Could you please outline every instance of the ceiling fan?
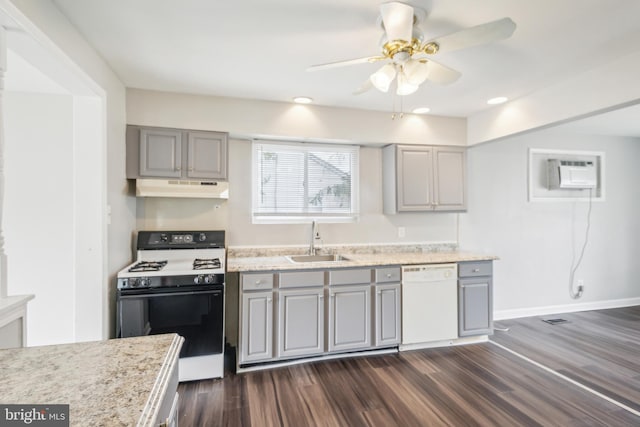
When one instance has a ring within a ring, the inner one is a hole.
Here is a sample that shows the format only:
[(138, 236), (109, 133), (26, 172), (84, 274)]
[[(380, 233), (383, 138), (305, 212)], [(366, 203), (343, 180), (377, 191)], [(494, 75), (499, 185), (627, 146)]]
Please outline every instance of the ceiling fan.
[(315, 65), (308, 68), (307, 71), (316, 71), (357, 64), (387, 61), (381, 68), (372, 74), (354, 94), (360, 94), (374, 87), (383, 92), (387, 92), (395, 78), (397, 95), (408, 95), (418, 90), (419, 86), (427, 80), (441, 84), (451, 84), (460, 77), (461, 73), (434, 61), (430, 57), (439, 52), (448, 52), (508, 38), (513, 34), (517, 25), (508, 17), (469, 28), (429, 40), (424, 41), (419, 25), (426, 14), (424, 10), (399, 2), (387, 2), (380, 6), (381, 11), (380, 22), (385, 32), (381, 40), (381, 54), (373, 56)]

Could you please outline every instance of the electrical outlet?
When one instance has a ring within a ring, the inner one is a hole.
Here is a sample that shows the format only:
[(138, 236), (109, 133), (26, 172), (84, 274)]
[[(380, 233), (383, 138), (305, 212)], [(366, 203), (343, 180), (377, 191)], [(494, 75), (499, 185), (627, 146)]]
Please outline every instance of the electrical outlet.
[(405, 227), (398, 227), (398, 237), (403, 238), (401, 237), (405, 237), (406, 233), (406, 231)]

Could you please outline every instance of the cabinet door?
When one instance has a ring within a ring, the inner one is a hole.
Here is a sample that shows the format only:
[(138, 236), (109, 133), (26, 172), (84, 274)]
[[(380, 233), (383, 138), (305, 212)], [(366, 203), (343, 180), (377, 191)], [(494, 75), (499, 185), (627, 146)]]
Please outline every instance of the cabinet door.
[(273, 325), (272, 292), (254, 292), (244, 293), (242, 297), (242, 320), (240, 344), (240, 363), (267, 360), (273, 358)]
[(171, 130), (140, 129), (140, 176), (147, 177), (165, 177), (169, 178), (181, 176), (182, 146), (182, 132)]
[(401, 320), (400, 283), (387, 285), (375, 285), (375, 346), (392, 345), (401, 343)]
[(371, 289), (370, 285), (364, 286), (349, 286), (329, 288), (329, 326), (328, 340), (329, 352), (371, 347)]
[(466, 161), (466, 153), (465, 148), (451, 147), (435, 147), (434, 152), (434, 210), (462, 210), (466, 209), (465, 179)]
[(215, 132), (188, 132), (188, 154), (187, 177), (192, 178), (217, 179), (227, 179), (227, 139), (226, 134)]
[(493, 330), (492, 313), (492, 281), (490, 277), (474, 277), (476, 278), (459, 279), (459, 336), (465, 336), (484, 335), (491, 334)]
[(397, 181), (397, 211), (417, 211), (432, 210), (434, 201), (432, 190), (433, 185), (432, 181), (433, 177), (432, 163), (433, 149), (430, 147), (418, 146), (414, 147), (408, 146), (398, 146), (396, 165)]
[(279, 290), (278, 319), (279, 324), (278, 345), (278, 356), (282, 358), (287, 357), (319, 354), (324, 352), (324, 301), (322, 288), (294, 290)]

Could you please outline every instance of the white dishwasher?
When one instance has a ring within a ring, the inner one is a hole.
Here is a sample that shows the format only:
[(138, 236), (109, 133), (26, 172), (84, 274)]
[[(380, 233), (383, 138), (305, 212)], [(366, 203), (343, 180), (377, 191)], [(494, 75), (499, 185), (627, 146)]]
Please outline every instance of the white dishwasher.
[(457, 268), (457, 264), (433, 264), (429, 265), (402, 266), (402, 345), (420, 344), (454, 339), (458, 338)]

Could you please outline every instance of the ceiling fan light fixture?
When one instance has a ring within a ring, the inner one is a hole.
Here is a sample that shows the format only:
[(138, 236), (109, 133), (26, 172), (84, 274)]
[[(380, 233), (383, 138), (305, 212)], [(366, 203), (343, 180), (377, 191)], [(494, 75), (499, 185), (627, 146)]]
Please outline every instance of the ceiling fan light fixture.
[(396, 95), (403, 96), (411, 94), (417, 91), (420, 85), (413, 84), (408, 80), (404, 72), (402, 71), (398, 73), (397, 80), (397, 86)]
[(395, 65), (388, 63), (382, 67), (377, 71), (370, 76), (370, 80), (374, 87), (379, 90), (386, 93), (388, 91), (391, 84), (396, 75)]
[(411, 59), (403, 65), (403, 70), (408, 82), (413, 85), (419, 86), (421, 84), (428, 78), (429, 74), (429, 68), (428, 63), (423, 61), (414, 59)]

